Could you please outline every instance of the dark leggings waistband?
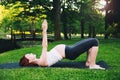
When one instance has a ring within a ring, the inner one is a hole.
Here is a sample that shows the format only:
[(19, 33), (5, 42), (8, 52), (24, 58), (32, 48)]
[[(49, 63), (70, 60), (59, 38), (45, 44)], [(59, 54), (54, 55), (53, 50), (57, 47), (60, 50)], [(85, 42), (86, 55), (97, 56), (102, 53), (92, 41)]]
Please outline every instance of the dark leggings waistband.
[(87, 51), (92, 47), (94, 46), (98, 46), (99, 44), (99, 43), (98, 39), (94, 38), (87, 38), (89, 39), (85, 39), (78, 42), (71, 46), (67, 46), (66, 44), (65, 51), (65, 55), (67, 59), (73, 60), (79, 56), (81, 54)]

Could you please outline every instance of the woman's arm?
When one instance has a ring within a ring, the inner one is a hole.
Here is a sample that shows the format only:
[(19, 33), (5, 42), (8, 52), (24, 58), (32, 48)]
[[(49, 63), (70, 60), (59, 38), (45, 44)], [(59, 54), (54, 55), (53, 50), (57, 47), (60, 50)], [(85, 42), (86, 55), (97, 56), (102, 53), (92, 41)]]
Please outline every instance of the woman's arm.
[(47, 37), (47, 26), (48, 28), (47, 20), (44, 20), (42, 24), (42, 31), (43, 29), (42, 33), (43, 37), (42, 42), (42, 52), (40, 58), (40, 66), (47, 66), (47, 60), (46, 56), (48, 44)]

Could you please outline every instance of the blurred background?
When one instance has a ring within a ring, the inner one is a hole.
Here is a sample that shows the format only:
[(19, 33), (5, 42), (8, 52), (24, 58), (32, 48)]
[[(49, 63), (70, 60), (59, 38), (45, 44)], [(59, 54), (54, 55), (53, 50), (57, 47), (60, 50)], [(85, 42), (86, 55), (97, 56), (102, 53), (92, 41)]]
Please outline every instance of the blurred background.
[(41, 24), (43, 20), (43, 19), (47, 19), (49, 28), (48, 29), (48, 40), (51, 42), (58, 40), (64, 40), (76, 38), (83, 38), (94, 37), (102, 39), (113, 39), (120, 38), (120, 0), (0, 0), (0, 42), (1, 46), (0, 47), (0, 51), (3, 52), (10, 49), (16, 49), (16, 48), (32, 46), (40, 44), (42, 39), (41, 31)]

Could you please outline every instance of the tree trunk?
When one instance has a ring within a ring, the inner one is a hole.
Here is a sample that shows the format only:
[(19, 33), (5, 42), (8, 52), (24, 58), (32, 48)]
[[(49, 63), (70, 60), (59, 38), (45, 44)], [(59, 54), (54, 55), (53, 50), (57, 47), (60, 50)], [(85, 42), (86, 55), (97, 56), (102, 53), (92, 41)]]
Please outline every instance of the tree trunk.
[(82, 18), (81, 23), (81, 38), (84, 38), (84, 20)]
[[(103, 38), (108, 39), (108, 35), (109, 36), (106, 31), (107, 31), (108, 27), (108, 20), (107, 19), (108, 15), (107, 17), (108, 13), (108, 9), (106, 9), (105, 22), (105, 37)], [(106, 5), (108, 5), (108, 0), (106, 0)]]
[(23, 35), (24, 37), (23, 33), (23, 30), (24, 29), (20, 28), (21, 36), (22, 41), (24, 39)]
[(31, 29), (32, 39), (35, 39), (35, 30), (34, 25), (34, 21), (32, 19), (31, 25)]
[(64, 24), (63, 28), (64, 38), (65, 40), (68, 39), (67, 32), (67, 28), (65, 23), (62, 24)]
[(61, 39), (60, 30), (60, 11), (61, 7), (60, 0), (53, 0), (53, 8), (54, 22), (54, 30), (55, 40), (60, 40)]
[(96, 27), (92, 27), (93, 32), (93, 36), (91, 37), (95, 38), (96, 37), (95, 28)]
[(65, 8), (63, 6), (63, 12), (62, 13), (61, 20), (63, 24), (63, 29), (64, 39), (67, 40), (68, 38), (67, 34), (68, 32), (67, 23), (67, 19), (66, 15), (67, 17), (67, 12), (65, 12)]
[(12, 26), (10, 26), (11, 28), (11, 41), (13, 41), (13, 37)]
[[(81, 38), (84, 38), (84, 19), (82, 18), (80, 22), (81, 24)], [(81, 17), (84, 17), (84, 7), (83, 0), (81, 0), (81, 3), (80, 14)]]
[(26, 36), (25, 31), (23, 31), (23, 37), (25, 40)]
[(92, 37), (92, 28), (90, 24), (89, 26), (89, 36), (87, 37)]
[(106, 20), (105, 21), (105, 39), (108, 39), (108, 35), (109, 36), (107, 32), (108, 26), (108, 24)]
[(69, 39), (72, 39), (72, 26), (70, 24), (69, 33)]

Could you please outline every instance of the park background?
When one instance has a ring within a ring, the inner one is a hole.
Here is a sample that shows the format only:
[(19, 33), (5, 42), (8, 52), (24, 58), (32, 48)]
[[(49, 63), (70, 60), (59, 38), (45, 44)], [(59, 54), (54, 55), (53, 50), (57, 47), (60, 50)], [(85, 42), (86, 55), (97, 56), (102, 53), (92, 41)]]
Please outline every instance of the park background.
[[(49, 50), (56, 45), (62, 43), (69, 45), (71, 45), (80, 40), (91, 37), (98, 38), (100, 42), (100, 46), (99, 53), (97, 59), (97, 61), (104, 60), (110, 67), (110, 69), (104, 71), (98, 70), (81, 69), (65, 68), (33, 68), (11, 69), (0, 69), (0, 79), (3, 80), (9, 80), (13, 79), (18, 80), (31, 80), (29, 79), (36, 80), (34, 79), (41, 80), (62, 80), (60, 79), (67, 80), (118, 80), (120, 79), (119, 75), (120, 71), (119, 57), (120, 51), (119, 53), (120, 43), (120, 0), (0, 0), (0, 55), (0, 64), (7, 63), (18, 62), (21, 57), (26, 53), (35, 53), (39, 58), (39, 56), (41, 52), (41, 42), (42, 38), (41, 31), (41, 24), (44, 19), (47, 19), (48, 23), (48, 37), (49, 45), (48, 50)], [(86, 55), (84, 54), (80, 56), (82, 57), (76, 59), (75, 61), (84, 61)], [(70, 60), (66, 60), (64, 61), (68, 61)]]

